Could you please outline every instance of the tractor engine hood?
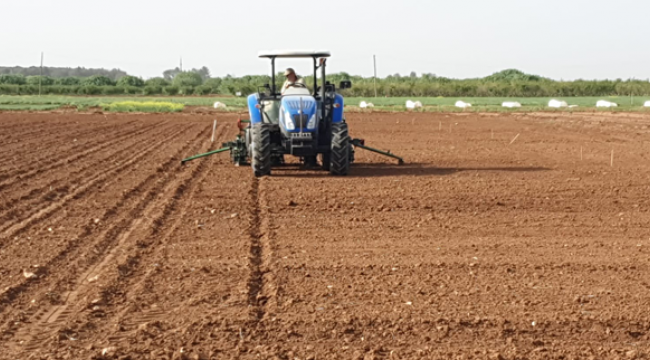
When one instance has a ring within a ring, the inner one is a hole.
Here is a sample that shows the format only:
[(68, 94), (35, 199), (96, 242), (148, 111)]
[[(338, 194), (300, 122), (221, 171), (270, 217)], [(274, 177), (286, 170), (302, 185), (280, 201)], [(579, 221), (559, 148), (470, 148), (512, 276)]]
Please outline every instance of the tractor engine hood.
[(315, 132), (318, 128), (318, 121), (319, 119), (317, 102), (312, 96), (300, 95), (291, 95), (282, 97), (280, 111), (280, 123), (283, 129), (288, 132)]

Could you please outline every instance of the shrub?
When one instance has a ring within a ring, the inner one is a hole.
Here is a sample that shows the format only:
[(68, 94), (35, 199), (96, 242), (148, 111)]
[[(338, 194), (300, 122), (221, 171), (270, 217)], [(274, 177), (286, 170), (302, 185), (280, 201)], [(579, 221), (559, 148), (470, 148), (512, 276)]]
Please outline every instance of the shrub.
[(26, 79), (24, 75), (16, 74), (6, 74), (4, 75), (0, 75), (0, 84), (15, 85), (23, 85), (26, 83)]
[(196, 95), (206, 95), (210, 94), (212, 89), (208, 86), (202, 85), (201, 86), (197, 86), (194, 90), (193, 94)]
[(79, 87), (77, 93), (81, 95), (97, 95), (101, 93), (102, 93), (103, 88), (101, 87), (90, 84)]
[(30, 76), (26, 78), (26, 84), (30, 85), (39, 86), (39, 82), (40, 80), (40, 85), (45, 86), (53, 85), (54, 83), (54, 79), (50, 77), (46, 76)]
[(179, 89), (178, 94), (181, 95), (192, 95), (194, 92), (194, 87), (190, 86), (180, 86)]
[(79, 85), (80, 83), (80, 78), (76, 77), (64, 77), (62, 78), (57, 78), (54, 80), (54, 84), (59, 85)]
[(124, 76), (117, 81), (117, 86), (125, 87), (129, 86), (130, 87), (143, 87), (145, 84), (144, 80), (138, 77), (132, 76)]
[(144, 87), (143, 92), (144, 95), (159, 95), (163, 93), (163, 89), (162, 86), (148, 85)]
[(116, 84), (109, 78), (105, 76), (98, 75), (94, 75), (86, 78), (83, 78), (80, 83), (81, 85), (86, 86), (112, 86)]
[(20, 89), (20, 85), (6, 84), (1, 84), (0, 82), (0, 94), (7, 95), (15, 95), (19, 94)]
[(154, 77), (156, 78), (152, 78), (145, 81), (145, 85), (148, 86), (152, 86), (163, 87), (171, 85), (169, 81), (168, 81), (163, 78), (159, 77)]
[(101, 87), (100, 87), (102, 96), (103, 95), (119, 95), (124, 94), (124, 89), (120, 87), (114, 86), (103, 86)]
[(198, 86), (202, 84), (203, 80), (200, 74), (193, 72), (183, 72), (176, 75), (173, 80), (173, 85), (180, 87), (193, 87)]
[(163, 90), (164, 94), (169, 95), (177, 95), (179, 92), (179, 88), (176, 86), (167, 86), (163, 88)]
[(221, 79), (217, 78), (211, 78), (206, 80), (202, 85), (210, 88), (210, 93), (213, 94), (218, 94), (222, 82)]

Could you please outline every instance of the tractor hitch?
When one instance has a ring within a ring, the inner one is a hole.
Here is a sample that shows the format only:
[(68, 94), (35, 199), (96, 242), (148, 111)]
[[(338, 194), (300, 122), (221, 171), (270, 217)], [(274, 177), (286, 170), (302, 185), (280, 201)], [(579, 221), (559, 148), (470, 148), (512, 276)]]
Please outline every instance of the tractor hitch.
[(351, 139), (350, 143), (354, 146), (366, 150), (380, 154), (398, 160), (398, 165), (400, 165), (404, 164), (404, 162), (403, 158), (393, 154), (389, 151), (384, 151), (370, 147), (365, 145), (365, 140), (363, 139)]
[(221, 153), (226, 151), (230, 151), (231, 160), (234, 164), (239, 165), (245, 165), (247, 160), (247, 156), (248, 156), (246, 147), (245, 142), (241, 134), (238, 134), (236, 139), (230, 142), (222, 143), (222, 148), (205, 153), (192, 156), (181, 161), (181, 164), (185, 164), (186, 162), (205, 157), (215, 154)]

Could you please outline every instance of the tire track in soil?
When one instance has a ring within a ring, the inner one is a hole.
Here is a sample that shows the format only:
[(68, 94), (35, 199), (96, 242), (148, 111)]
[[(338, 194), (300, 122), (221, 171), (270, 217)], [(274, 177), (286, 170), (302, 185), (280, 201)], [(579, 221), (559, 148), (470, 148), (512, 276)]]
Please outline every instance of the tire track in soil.
[[(12, 158), (19, 156), (22, 158), (39, 152), (43, 152), (43, 149), (58, 147), (57, 145), (65, 142), (69, 139), (82, 138), (88, 134), (95, 135), (93, 134), (103, 135), (102, 131), (112, 129), (117, 125), (126, 127), (138, 122), (136, 121), (132, 121), (124, 124), (116, 124), (114, 123), (98, 127), (94, 127), (90, 126), (89, 129), (83, 129), (76, 132), (70, 133), (64, 130), (59, 130), (57, 136), (44, 142), (39, 141), (42, 136), (36, 135), (36, 140), (27, 142), (15, 142), (12, 144), (18, 144), (15, 148), (9, 149), (5, 152), (6, 156), (2, 156), (0, 159), (1, 162), (5, 162)], [(74, 145), (65, 149), (64, 151), (74, 151)], [(44, 134), (48, 134), (52, 132), (52, 128), (43, 132)], [(46, 153), (45, 155), (33, 161), (38, 161), (48, 156)], [(86, 140), (89, 142), (96, 137), (93, 137)], [(22, 152), (20, 151), (25, 148), (29, 150)]]
[(258, 324), (264, 320), (269, 310), (275, 308), (277, 291), (273, 269), (272, 236), (269, 207), (266, 192), (266, 178), (253, 178), (251, 186), (249, 210), (250, 209), (249, 235), (250, 239), (249, 260), (249, 268), (250, 274), (247, 285), (248, 289), (248, 302), (251, 307), (251, 316), (254, 323)]
[[(87, 149), (64, 158), (55, 158), (45, 164), (42, 164), (32, 169), (22, 169), (18, 168), (10, 169), (9, 171), (18, 169), (17, 172), (0, 175), (0, 180), (6, 181), (0, 181), (0, 192), (7, 187), (20, 181), (24, 181), (44, 172), (58, 168), (71, 162), (77, 161), (104, 149), (113, 146), (149, 132), (151, 130), (155, 130), (159, 128), (159, 123), (151, 126), (126, 131), (122, 133), (115, 134), (112, 141), (104, 142), (96, 146)], [(15, 179), (5, 180), (10, 177)]]
[[(151, 219), (151, 213), (164, 204), (166, 198), (157, 195), (177, 178), (169, 177), (163, 182), (155, 181), (159, 174), (153, 173), (144, 180), (136, 187), (123, 196), (119, 202), (105, 213), (102, 222), (114, 224), (97, 236), (92, 236), (92, 228), (89, 224), (80, 238), (101, 239), (91, 244), (72, 244), (43, 267), (52, 269), (59, 263), (64, 263), (66, 258), (75, 258), (79, 260), (73, 264), (73, 268), (65, 271), (72, 276), (58, 275), (61, 282), (65, 282), (75, 274), (83, 273), (74, 283), (74, 288), (61, 296), (66, 300), (61, 304), (38, 311), (29, 309), (25, 311), (24, 318), (34, 318), (40, 326), (54, 326), (62, 324), (73, 313), (67, 307), (76, 301), (80, 289), (101, 272), (115, 256), (131, 233), (141, 226), (144, 220), (147, 224), (157, 226), (157, 222)], [(198, 147), (210, 128), (206, 127), (191, 141), (176, 151), (175, 155), (162, 165), (164, 171), (169, 171), (178, 162), (177, 156), (186, 152), (189, 148)], [(35, 283), (27, 280), (13, 288), (10, 298), (6, 298), (7, 290), (0, 294), (0, 312), (4, 311), (8, 303), (22, 293), (30, 289), (30, 284)], [(18, 323), (9, 321), (0, 332), (9, 335), (29, 334), (18, 331)], [(119, 216), (121, 208), (132, 209), (117, 219), (112, 219)], [(93, 248), (105, 249), (99, 255), (93, 255)], [(47, 329), (36, 334), (50, 334)], [(84, 257), (88, 260), (86, 264), (80, 263)], [(45, 340), (40, 338), (29, 342)], [(84, 250), (90, 253), (84, 255)], [(135, 203), (129, 206), (130, 201)]]
[[(41, 311), (34, 316), (35, 320), (32, 325), (21, 328), (16, 334), (16, 338), (27, 337), (22, 349), (29, 354), (43, 347), (44, 342), (56, 335), (65, 325), (70, 316), (88, 309), (87, 305), (79, 303), (79, 294), (86, 293), (88, 288), (95, 285), (87, 280), (102, 277), (110, 263), (118, 262), (116, 268), (126, 271), (125, 279), (139, 264), (142, 256), (153, 241), (152, 237), (161, 232), (161, 227), (174, 211), (188, 188), (188, 184), (198, 173), (205, 177), (206, 161), (202, 163), (190, 172), (184, 172), (177, 176), (170, 177), (166, 182), (157, 184), (148, 191), (146, 197), (138, 205), (123, 221), (131, 220), (127, 226), (116, 226), (117, 229), (125, 229), (115, 236), (116, 244), (103, 259), (88, 268), (75, 282), (74, 289), (67, 293), (63, 303)], [(115, 261), (120, 251), (126, 247), (129, 239), (137, 239), (136, 253), (121, 256), (121, 261)], [(165, 234), (163, 238), (170, 235), (181, 222), (179, 218)], [(196, 152), (200, 146), (199, 136), (192, 144), (192, 152)], [(163, 315), (153, 312), (144, 317), (145, 322), (150, 321), (152, 317)], [(110, 284), (104, 288), (116, 288), (122, 278), (121, 273), (117, 279), (118, 283)], [(174, 159), (165, 165), (166, 170), (173, 165)], [(148, 184), (152, 182), (153, 178), (149, 178), (141, 184)], [(140, 234), (141, 230), (148, 233)], [(186, 151), (185, 147), (180, 151)]]
[(70, 193), (46, 207), (33, 213), (28, 217), (4, 229), (0, 233), (0, 250), (5, 246), (5, 241), (10, 238), (18, 235), (24, 231), (31, 225), (37, 221), (46, 219), (63, 206), (72, 200), (80, 198), (90, 190), (95, 187), (103, 181), (107, 180), (110, 175), (118, 173), (136, 163), (141, 159), (173, 138), (189, 130), (189, 127), (176, 132), (160, 141), (148, 146), (138, 154), (130, 158), (129, 160), (104, 170), (85, 180), (83, 184)]

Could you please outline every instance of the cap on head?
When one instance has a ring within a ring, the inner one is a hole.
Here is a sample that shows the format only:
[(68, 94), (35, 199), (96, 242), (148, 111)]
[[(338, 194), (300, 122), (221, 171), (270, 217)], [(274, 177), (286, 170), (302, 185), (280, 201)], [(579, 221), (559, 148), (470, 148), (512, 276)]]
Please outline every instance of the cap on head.
[(284, 76), (287, 76), (291, 74), (295, 74), (295, 72), (293, 68), (287, 68), (285, 72), (284, 71)]

